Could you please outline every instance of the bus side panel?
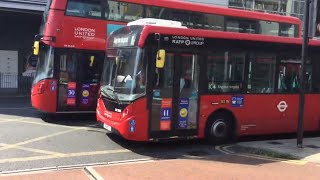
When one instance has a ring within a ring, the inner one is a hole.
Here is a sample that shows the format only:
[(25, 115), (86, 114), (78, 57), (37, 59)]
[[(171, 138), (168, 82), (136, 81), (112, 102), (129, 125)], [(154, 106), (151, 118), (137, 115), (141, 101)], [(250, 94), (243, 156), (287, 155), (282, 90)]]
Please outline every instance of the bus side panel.
[[(128, 120), (127, 124), (126, 122), (127, 127), (126, 127), (131, 134), (129, 135), (134, 139), (144, 141), (148, 141), (149, 136), (148, 132), (149, 132), (148, 126), (149, 128), (149, 112), (147, 109), (147, 98), (141, 98), (133, 103), (133, 114), (132, 118), (127, 118)], [(130, 132), (130, 120), (132, 119), (136, 121), (136, 131), (138, 132), (134, 133)]]
[(239, 122), (243, 124), (240, 127), (239, 135), (255, 135), (264, 134), (285, 133), (289, 133), (296, 132), (297, 128), (298, 113), (299, 104), (298, 106), (299, 95), (277, 94), (262, 94), (260, 95), (245, 95), (245, 100), (244, 111), (239, 114), (244, 120), (241, 122)]
[[(217, 110), (224, 109), (231, 111), (236, 119), (236, 131), (238, 136), (245, 135), (271, 134), (276, 133), (282, 133), (295, 132), (297, 128), (298, 110), (298, 95), (269, 95), (264, 94), (260, 95), (207, 95), (201, 97), (200, 120), (200, 130), (199, 137), (204, 137), (204, 130), (208, 117)], [(232, 99), (244, 99), (241, 101), (232, 103)]]
[(31, 91), (31, 103), (33, 107), (41, 111), (51, 113), (55, 113), (56, 111), (57, 97), (57, 80), (47, 79), (39, 82), (35, 85), (33, 87)]
[(307, 131), (313, 131), (320, 130), (320, 94), (309, 94), (305, 95), (304, 121), (304, 130)]

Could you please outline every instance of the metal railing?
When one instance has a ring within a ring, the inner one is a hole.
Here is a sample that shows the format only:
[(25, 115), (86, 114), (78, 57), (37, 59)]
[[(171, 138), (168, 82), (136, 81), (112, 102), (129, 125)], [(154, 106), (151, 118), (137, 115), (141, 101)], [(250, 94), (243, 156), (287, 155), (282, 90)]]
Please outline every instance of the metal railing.
[(34, 73), (31, 73), (26, 75), (16, 74), (0, 73), (0, 96), (20, 95), (30, 95), (31, 91), (32, 83), (34, 77)]

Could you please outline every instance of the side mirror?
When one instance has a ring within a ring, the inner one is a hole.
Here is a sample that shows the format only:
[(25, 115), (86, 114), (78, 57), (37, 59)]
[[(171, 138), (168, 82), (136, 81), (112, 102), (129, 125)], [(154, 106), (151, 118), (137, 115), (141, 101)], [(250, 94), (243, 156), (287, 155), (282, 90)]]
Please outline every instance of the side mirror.
[(163, 68), (165, 63), (165, 57), (166, 53), (164, 49), (159, 49), (161, 50), (158, 50), (157, 54), (156, 63), (156, 67), (159, 68)]
[(33, 53), (34, 55), (38, 55), (39, 53), (40, 42), (39, 41), (35, 41), (34, 44), (33, 49)]

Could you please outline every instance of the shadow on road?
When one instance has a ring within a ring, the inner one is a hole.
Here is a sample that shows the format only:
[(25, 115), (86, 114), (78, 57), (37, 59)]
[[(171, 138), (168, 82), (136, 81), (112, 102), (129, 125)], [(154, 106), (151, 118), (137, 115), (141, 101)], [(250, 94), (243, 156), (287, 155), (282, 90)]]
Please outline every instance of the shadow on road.
[(54, 115), (46, 114), (42, 114), (41, 117), (42, 120), (48, 123), (59, 125), (69, 126), (76, 127), (85, 127), (100, 128), (101, 126), (97, 123), (95, 114), (93, 113), (91, 114), (58, 114)]
[(30, 97), (0, 97), (0, 118), (11, 118), (12, 116), (21, 117), (35, 117), (35, 118), (40, 116), (40, 113), (31, 107)]

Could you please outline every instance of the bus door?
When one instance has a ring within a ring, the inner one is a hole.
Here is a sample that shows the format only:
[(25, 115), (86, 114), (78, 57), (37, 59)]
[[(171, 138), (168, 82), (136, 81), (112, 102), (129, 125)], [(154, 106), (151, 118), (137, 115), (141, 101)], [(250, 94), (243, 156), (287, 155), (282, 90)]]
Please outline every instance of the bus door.
[(167, 53), (166, 58), (165, 67), (162, 69), (156, 69), (152, 101), (152, 107), (149, 130), (150, 130), (150, 138), (161, 138), (180, 137), (193, 136), (197, 134), (198, 124), (198, 120), (197, 116), (198, 110), (198, 89), (199, 73), (198, 56), (190, 54), (181, 54)]
[(58, 112), (69, 111), (93, 111), (95, 110), (98, 91), (99, 87), (100, 75), (102, 70), (103, 62), (103, 53), (89, 52), (83, 52), (69, 51), (66, 53), (62, 53), (59, 57), (58, 61), (60, 66), (58, 75), (59, 79)]

